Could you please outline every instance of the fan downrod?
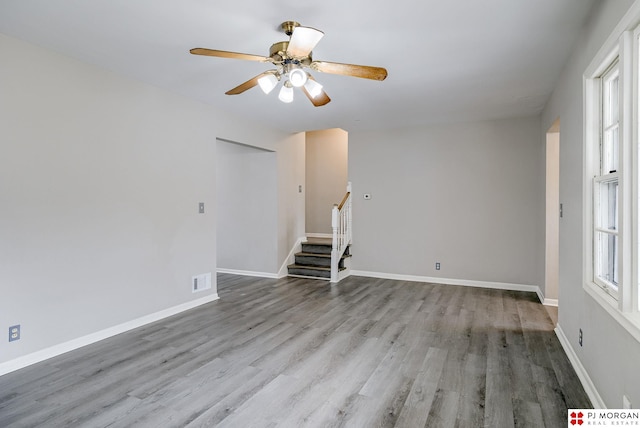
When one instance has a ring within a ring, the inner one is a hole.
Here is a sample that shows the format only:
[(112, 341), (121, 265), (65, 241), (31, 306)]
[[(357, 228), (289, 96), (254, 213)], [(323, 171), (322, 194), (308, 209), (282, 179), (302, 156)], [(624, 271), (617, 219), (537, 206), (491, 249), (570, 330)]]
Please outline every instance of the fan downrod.
[(285, 33), (287, 36), (291, 36), (293, 32), (296, 27), (300, 26), (299, 22), (293, 21), (286, 21), (281, 24), (281, 28)]

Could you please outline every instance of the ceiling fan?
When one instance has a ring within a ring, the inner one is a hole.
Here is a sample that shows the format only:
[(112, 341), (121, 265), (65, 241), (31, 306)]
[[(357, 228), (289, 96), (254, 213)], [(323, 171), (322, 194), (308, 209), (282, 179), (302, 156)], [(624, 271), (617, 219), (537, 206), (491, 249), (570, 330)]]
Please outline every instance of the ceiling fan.
[(309, 27), (304, 27), (294, 21), (287, 21), (281, 24), (281, 28), (290, 39), (275, 43), (271, 46), (268, 57), (256, 55), (202, 48), (195, 48), (190, 50), (191, 54), (273, 63), (277, 67), (264, 72), (226, 92), (227, 96), (240, 94), (258, 85), (267, 94), (271, 92), (280, 81), (284, 81), (279, 94), (279, 99), (284, 102), (292, 102), (294, 95), (294, 88), (300, 88), (307, 97), (316, 107), (325, 105), (331, 101), (321, 85), (305, 69), (310, 69), (319, 72), (363, 78), (382, 81), (388, 76), (385, 68), (369, 66), (319, 61), (312, 60), (312, 51), (323, 36), (322, 31)]

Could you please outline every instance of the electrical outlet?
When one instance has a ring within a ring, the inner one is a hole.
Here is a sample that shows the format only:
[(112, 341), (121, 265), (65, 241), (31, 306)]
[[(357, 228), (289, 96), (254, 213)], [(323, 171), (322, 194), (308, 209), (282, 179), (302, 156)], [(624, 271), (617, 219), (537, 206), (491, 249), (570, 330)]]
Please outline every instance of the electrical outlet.
[(580, 346), (582, 347), (583, 345), (583, 334), (582, 329), (579, 329), (579, 339), (578, 341)]
[(440, 262), (436, 262), (435, 267), (436, 270), (440, 270), (441, 264), (440, 266)]
[(9, 342), (16, 341), (20, 339), (20, 325), (9, 326)]
[(199, 212), (200, 214), (205, 213), (205, 207), (204, 202), (200, 202), (199, 205)]

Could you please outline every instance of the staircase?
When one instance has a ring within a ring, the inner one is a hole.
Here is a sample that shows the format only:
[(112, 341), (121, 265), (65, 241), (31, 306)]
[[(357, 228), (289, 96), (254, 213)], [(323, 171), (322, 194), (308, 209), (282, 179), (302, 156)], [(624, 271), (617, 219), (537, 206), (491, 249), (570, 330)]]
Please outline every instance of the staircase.
[[(302, 243), (302, 251), (295, 254), (295, 263), (288, 266), (288, 276), (324, 279), (330, 280), (331, 276), (331, 262), (332, 242), (331, 238), (308, 238), (307, 241)], [(348, 246), (338, 265), (340, 271), (345, 270), (345, 259), (351, 256), (349, 250)]]

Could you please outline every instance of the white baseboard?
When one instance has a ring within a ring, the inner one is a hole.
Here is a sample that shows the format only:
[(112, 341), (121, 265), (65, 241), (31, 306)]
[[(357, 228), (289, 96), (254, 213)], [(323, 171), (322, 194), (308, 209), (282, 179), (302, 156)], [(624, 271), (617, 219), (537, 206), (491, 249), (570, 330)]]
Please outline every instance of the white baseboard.
[(417, 276), (411, 275), (384, 273), (367, 271), (351, 270), (351, 275), (387, 279), (430, 283), (467, 286), (508, 290), (516, 291), (535, 292), (539, 298), (542, 296), (540, 288), (534, 285), (518, 284), (469, 280), (452, 279), (435, 277)]
[(599, 409), (606, 409), (607, 407), (588, 374), (563, 331), (559, 323), (554, 330), (567, 356), (578, 376), (594, 408)]
[(558, 299), (552, 299), (544, 298), (543, 300), (543, 304), (547, 306), (551, 306), (558, 307)]
[(237, 270), (233, 269), (217, 268), (217, 273), (224, 273), (238, 275), (258, 277), (278, 279), (278, 274), (265, 272), (253, 271)]
[(219, 299), (218, 293), (215, 293), (208, 296), (147, 315), (118, 325), (47, 348), (0, 364), (0, 376), (57, 356), (65, 353), (116, 335), (177, 314), (199, 306)]
[(351, 258), (347, 256), (344, 260), (344, 265), (345, 269), (338, 272), (338, 281), (334, 283), (332, 281), (332, 284), (337, 284), (342, 280), (352, 275), (351, 266)]

